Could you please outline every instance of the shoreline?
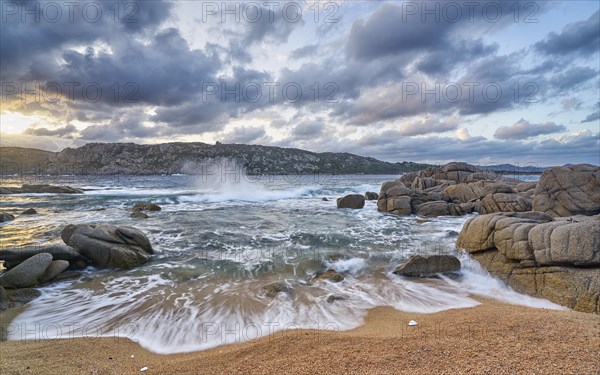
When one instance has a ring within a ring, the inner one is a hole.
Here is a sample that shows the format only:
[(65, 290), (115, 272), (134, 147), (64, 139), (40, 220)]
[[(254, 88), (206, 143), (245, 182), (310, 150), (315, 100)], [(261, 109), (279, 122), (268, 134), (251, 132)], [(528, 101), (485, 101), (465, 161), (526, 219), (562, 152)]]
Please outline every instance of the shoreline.
[[(64, 374), (91, 374), (138, 373), (144, 367), (148, 367), (147, 373), (208, 374), (329, 373), (366, 374), (428, 373), (561, 373), (600, 374), (600, 365), (597, 361), (597, 349), (600, 345), (600, 316), (573, 311), (550, 310), (511, 305), (477, 297), (482, 304), (471, 308), (453, 309), (431, 314), (401, 312), (390, 307), (379, 307), (369, 310), (362, 326), (348, 331), (286, 330), (246, 342), (220, 346), (202, 351), (165, 355), (149, 352), (132, 340), (121, 338), (81, 338), (52, 340), (8, 341), (0, 343), (0, 373), (7, 374), (33, 373)], [(407, 326), (410, 319), (419, 322), (415, 328)]]

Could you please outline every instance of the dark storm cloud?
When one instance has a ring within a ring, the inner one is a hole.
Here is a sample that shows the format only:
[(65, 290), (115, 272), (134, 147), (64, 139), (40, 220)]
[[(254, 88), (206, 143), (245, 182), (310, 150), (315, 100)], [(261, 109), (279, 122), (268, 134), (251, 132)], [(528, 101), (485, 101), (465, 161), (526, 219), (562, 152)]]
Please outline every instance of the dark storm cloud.
[(526, 120), (521, 119), (511, 126), (505, 126), (497, 129), (494, 135), (495, 138), (503, 140), (516, 139), (520, 140), (547, 134), (552, 134), (568, 130), (564, 125), (558, 125), (553, 122), (548, 122), (540, 124), (533, 124)]
[[(20, 75), (29, 73), (30, 79), (44, 79), (53, 68), (52, 60), (60, 55), (61, 51), (68, 45), (93, 43), (98, 40), (104, 40), (117, 37), (122, 38), (123, 34), (144, 33), (154, 29), (169, 17), (172, 4), (160, 1), (137, 1), (105, 2), (52, 2), (51, 7), (45, 2), (2, 1), (2, 17), (0, 37), (0, 59), (2, 63), (2, 80), (10, 80)], [(115, 22), (115, 8), (120, 10)]]
[(570, 53), (574, 53), (586, 56), (596, 53), (600, 50), (600, 14), (598, 10), (586, 20), (567, 25), (560, 33), (551, 32), (546, 39), (535, 44), (536, 49), (544, 53), (552, 55), (563, 56)]
[(72, 138), (74, 133), (78, 132), (77, 131), (76, 127), (70, 124), (60, 128), (50, 129), (44, 127), (34, 128), (30, 128), (26, 129), (23, 133), (25, 134), (39, 136), (52, 136), (62, 138)]

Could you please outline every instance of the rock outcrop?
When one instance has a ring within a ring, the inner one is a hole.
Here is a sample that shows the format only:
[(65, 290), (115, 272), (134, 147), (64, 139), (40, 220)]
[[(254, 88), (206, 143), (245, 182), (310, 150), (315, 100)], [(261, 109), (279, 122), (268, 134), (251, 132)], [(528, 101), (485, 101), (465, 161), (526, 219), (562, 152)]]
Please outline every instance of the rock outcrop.
[(337, 199), (336, 203), (338, 208), (343, 208), (360, 209), (364, 207), (365, 203), (365, 196), (358, 194), (351, 194)]
[(366, 192), (365, 195), (365, 199), (368, 200), (377, 200), (378, 198), (378, 194), (374, 192)]
[(600, 167), (584, 164), (565, 167), (556, 167), (545, 171), (537, 184), (533, 201), (533, 210), (545, 212), (554, 217), (563, 217), (582, 214), (583, 215), (595, 215), (600, 213)]
[(457, 246), (469, 252), (492, 274), (506, 282), (517, 291), (548, 299), (556, 303), (581, 311), (600, 314), (600, 215), (592, 216), (576, 216), (564, 218), (554, 218), (543, 212), (525, 212), (486, 214), (469, 219), (465, 224), (457, 240)]
[(431, 277), (437, 274), (451, 273), (459, 271), (461, 267), (460, 261), (455, 256), (447, 255), (435, 255), (424, 257), (417, 255), (409, 258), (407, 262), (395, 269), (394, 274), (412, 277)]
[(120, 268), (127, 269), (135, 267), (147, 262), (154, 251), (148, 239), (140, 230), (130, 227), (119, 227), (103, 224), (96, 225), (88, 224), (81, 224), (79, 225), (69, 225), (62, 230), (61, 235), (64, 242), (68, 245), (78, 250), (81, 255), (88, 259), (97, 266), (101, 267)]

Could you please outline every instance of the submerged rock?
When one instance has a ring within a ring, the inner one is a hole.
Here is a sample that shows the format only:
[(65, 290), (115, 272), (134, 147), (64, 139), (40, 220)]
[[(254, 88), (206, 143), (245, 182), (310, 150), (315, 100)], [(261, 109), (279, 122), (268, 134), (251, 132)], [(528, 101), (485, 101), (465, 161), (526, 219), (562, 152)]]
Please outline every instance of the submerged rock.
[(417, 255), (411, 257), (407, 262), (397, 268), (393, 273), (399, 275), (413, 277), (430, 277), (439, 273), (452, 273), (460, 270), (461, 266), (460, 261), (455, 256), (447, 255), (435, 255), (427, 257)]
[(28, 185), (26, 184), (21, 186), (21, 193), (40, 193), (63, 194), (80, 194), (84, 193), (83, 190), (78, 189), (67, 186), (57, 186), (44, 184), (36, 185)]
[(342, 301), (347, 299), (346, 297), (338, 295), (329, 295), (326, 300), (327, 303), (333, 303), (337, 301)]
[(40, 284), (38, 280), (44, 273), (52, 261), (52, 255), (48, 253), (40, 253), (29, 258), (17, 266), (3, 273), (0, 277), (0, 285), (12, 288), (22, 288), (31, 287)]
[(325, 280), (330, 281), (335, 283), (343, 281), (344, 279), (343, 275), (339, 273), (332, 269), (329, 269), (324, 272), (318, 271), (315, 276), (315, 280)]
[(283, 282), (276, 282), (263, 286), (262, 288), (262, 292), (267, 296), (272, 298), (276, 296), (280, 293), (287, 293), (289, 292), (289, 288), (287, 284)]
[(33, 208), (29, 208), (27, 209), (20, 214), (22, 215), (32, 215), (37, 214), (37, 211)]
[(337, 199), (336, 203), (338, 208), (343, 208), (360, 209), (364, 207), (365, 203), (365, 196), (358, 194), (351, 194)]
[(134, 212), (130, 215), (130, 218), (141, 219), (146, 219), (150, 217), (146, 214), (142, 212), (138, 211)]
[(62, 230), (61, 237), (66, 244), (75, 248), (84, 256), (92, 261), (95, 266), (127, 269), (135, 267), (147, 262), (154, 251), (147, 237), (139, 230), (135, 228), (123, 226), (119, 227), (103, 224), (97, 225), (82, 224), (78, 225), (69, 225)]
[(6, 303), (0, 303), (0, 310), (3, 310), (21, 307), (25, 304), (30, 302), (41, 295), (41, 292), (39, 290), (30, 288), (24, 288), (20, 289), (10, 289), (6, 290)]
[(158, 205), (153, 203), (135, 203), (133, 207), (133, 211), (160, 211), (161, 209), (162, 208)]

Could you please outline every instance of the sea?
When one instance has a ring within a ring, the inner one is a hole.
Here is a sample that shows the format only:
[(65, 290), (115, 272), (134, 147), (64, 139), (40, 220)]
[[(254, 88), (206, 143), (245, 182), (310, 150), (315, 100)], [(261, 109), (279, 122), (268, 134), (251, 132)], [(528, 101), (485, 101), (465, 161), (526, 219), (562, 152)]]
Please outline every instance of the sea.
[[(337, 209), (336, 198), (353, 193), (378, 192), (382, 182), (397, 179), (399, 175), (275, 175), (251, 176), (235, 174), (145, 176), (37, 176), (33, 182), (21, 176), (3, 176), (1, 186), (19, 186), (24, 183), (43, 183), (84, 188), (86, 194), (20, 194), (0, 196), (0, 211), (18, 213), (32, 206), (38, 215), (19, 216), (13, 221), (0, 224), (0, 250), (17, 247), (61, 243), (60, 232), (67, 224), (100, 223), (136, 227), (148, 236), (156, 252), (148, 263), (131, 270), (86, 268), (78, 278), (53, 283), (40, 288), (42, 295), (25, 306), (5, 328), (9, 340), (50, 339), (80, 337), (119, 337), (131, 339), (150, 351), (163, 354), (195, 351), (254, 339), (291, 329), (348, 330), (362, 325), (369, 309), (385, 305), (404, 312), (427, 313), (477, 306), (479, 297), (536, 308), (564, 309), (550, 302), (517, 293), (492, 276), (467, 254), (455, 247), (456, 238), (466, 220), (474, 216), (422, 218), (413, 215), (404, 217), (378, 212), (375, 201), (367, 201), (363, 209)], [(427, 279), (404, 278), (392, 272), (412, 255), (448, 254), (458, 256), (462, 266), (461, 274)], [(162, 211), (148, 213), (149, 219), (130, 219), (133, 203), (152, 202), (162, 206)], [(345, 277), (340, 283), (314, 280), (316, 273), (332, 268)], [(263, 287), (276, 282), (285, 286), (287, 292), (272, 296), (264, 293)], [(538, 176), (519, 176), (534, 181)]]

